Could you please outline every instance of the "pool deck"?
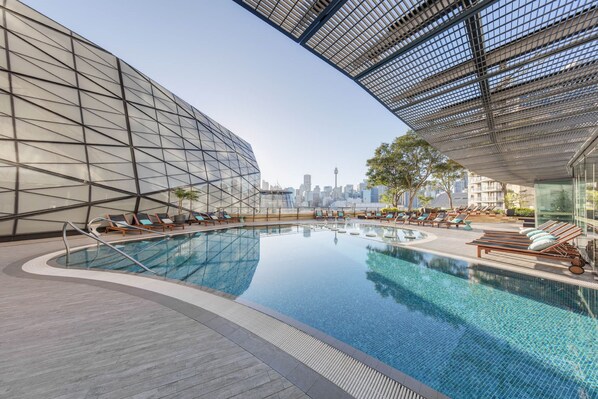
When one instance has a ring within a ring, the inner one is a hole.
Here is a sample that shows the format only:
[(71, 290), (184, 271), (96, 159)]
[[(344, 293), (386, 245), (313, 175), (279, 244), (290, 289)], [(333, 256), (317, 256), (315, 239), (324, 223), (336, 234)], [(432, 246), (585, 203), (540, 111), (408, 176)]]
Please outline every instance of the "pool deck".
[[(284, 351), (272, 343), (276, 339), (267, 339), (269, 331), (250, 330), (240, 325), (244, 319), (237, 324), (211, 310), (147, 289), (105, 281), (66, 277), (33, 275), (21, 270), (21, 265), (31, 258), (63, 249), (61, 238), (0, 244), (0, 332), (0, 398), (147, 398), (151, 397), (260, 398), (343, 398), (363, 395), (351, 395), (317, 371), (318, 358), (302, 358), (302, 352)], [(414, 248), (475, 260), (475, 247), (464, 244), (479, 236), (484, 228), (516, 230), (517, 224), (474, 224), (474, 231), (407, 226), (430, 234), (435, 239), (408, 244)], [(587, 267), (584, 276), (574, 276), (562, 265), (503, 254), (489, 254), (480, 263), (597, 288), (595, 277)], [(388, 397), (400, 397), (440, 399), (446, 397), (406, 377), (399, 382), (407, 389), (389, 392)], [(85, 237), (71, 237), (71, 247), (90, 244)], [(110, 240), (122, 240), (121, 234), (109, 234)], [(378, 378), (374, 371), (363, 378)], [(363, 393), (365, 388), (357, 387), (354, 392)]]

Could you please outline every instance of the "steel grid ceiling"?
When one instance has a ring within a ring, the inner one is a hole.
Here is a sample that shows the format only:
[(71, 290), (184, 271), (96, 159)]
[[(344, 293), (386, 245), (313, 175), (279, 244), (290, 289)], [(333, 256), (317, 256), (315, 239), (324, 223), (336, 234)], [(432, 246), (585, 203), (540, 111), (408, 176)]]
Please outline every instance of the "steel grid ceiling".
[(240, 0), (234, 0), (350, 77), (435, 147), (476, 173), (506, 182), (529, 185), (538, 180), (569, 176), (567, 164), (590, 138), (598, 132), (598, 1), (585, 0)]

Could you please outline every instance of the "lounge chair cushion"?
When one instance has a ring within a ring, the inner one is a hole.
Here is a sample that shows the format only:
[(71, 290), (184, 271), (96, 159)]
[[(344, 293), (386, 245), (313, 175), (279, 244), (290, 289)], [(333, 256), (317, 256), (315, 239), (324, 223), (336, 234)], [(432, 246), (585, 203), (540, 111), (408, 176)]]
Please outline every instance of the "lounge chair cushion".
[(525, 235), (528, 233), (532, 232), (533, 231), (537, 230), (536, 228), (532, 227), (530, 228), (525, 228), (520, 230), (520, 234)]
[(163, 223), (170, 224), (174, 224), (174, 222), (169, 218), (162, 218)]
[(419, 221), (424, 220), (427, 218), (423, 216), (421, 216), (417, 218), (417, 220), (421, 220)]
[(542, 240), (535, 241), (530, 244), (528, 248), (530, 250), (536, 251), (540, 251), (549, 247), (555, 244), (556, 242), (555, 240), (551, 239), (540, 239)]
[(153, 223), (148, 219), (140, 219), (139, 222), (143, 225), (152, 225)]
[(545, 233), (540, 233), (533, 236), (531, 238), (532, 241), (536, 241), (545, 238), (556, 240), (557, 238), (549, 233), (543, 232)]
[(528, 236), (526, 237), (532, 238), (534, 235), (543, 233), (545, 231), (541, 230), (536, 230), (532, 231), (526, 234)]
[(203, 221), (205, 220), (203, 216), (199, 215), (195, 215), (193, 216), (197, 219), (195, 220)]
[(460, 223), (464, 220), (457, 218), (454, 219), (450, 222), (456, 223)]
[(113, 221), (114, 224), (119, 227), (130, 227), (129, 223), (124, 221)]
[(226, 214), (224, 216), (225, 219), (231, 219), (231, 216), (230, 216)]

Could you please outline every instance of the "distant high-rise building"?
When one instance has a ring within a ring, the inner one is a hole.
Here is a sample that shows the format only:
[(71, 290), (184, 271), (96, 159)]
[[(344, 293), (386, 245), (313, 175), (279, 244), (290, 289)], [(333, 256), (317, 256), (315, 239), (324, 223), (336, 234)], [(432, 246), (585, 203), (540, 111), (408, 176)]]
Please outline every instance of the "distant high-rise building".
[(368, 189), (365, 189), (361, 191), (361, 192), (363, 203), (371, 203), (372, 201), (372, 190)]
[(305, 174), (304, 177), (304, 188), (306, 192), (310, 192), (311, 190), (311, 175), (307, 174)]
[(381, 185), (377, 186), (376, 186), (371, 189), (371, 202), (381, 202), (381, 198), (386, 192), (388, 187)]
[(268, 190), (270, 189), (270, 185), (267, 181), (263, 180), (262, 179), (261, 189), (264, 190)]
[(333, 195), (333, 199), (335, 199), (337, 198), (336, 193), (337, 195), (337, 188), (338, 186), (337, 181), (338, 173), (338, 169), (339, 168), (335, 167), (334, 172), (335, 177), (335, 181)]
[(354, 192), (354, 188), (353, 185), (346, 185), (344, 188), (344, 199), (348, 199), (353, 197)]

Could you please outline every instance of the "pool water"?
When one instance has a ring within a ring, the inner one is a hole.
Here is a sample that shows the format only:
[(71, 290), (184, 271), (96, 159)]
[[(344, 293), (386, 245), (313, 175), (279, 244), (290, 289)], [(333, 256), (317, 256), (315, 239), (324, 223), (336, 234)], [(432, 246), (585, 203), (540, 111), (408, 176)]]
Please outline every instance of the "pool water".
[[(391, 245), (381, 239), (366, 239), (364, 229), (359, 236), (314, 226), (288, 226), (261, 228), (239, 228), (177, 236), (169, 240), (150, 240), (124, 243), (121, 248), (160, 275), (224, 292), (244, 302), (252, 302), (272, 309), (317, 329), (354, 347), (405, 373), (452, 398), (598, 398), (598, 291), (517, 274)], [(64, 257), (56, 259), (58, 263), (69, 267), (90, 267), (148, 274), (129, 261), (120, 258), (107, 249), (91, 248), (71, 254), (67, 265)]]

